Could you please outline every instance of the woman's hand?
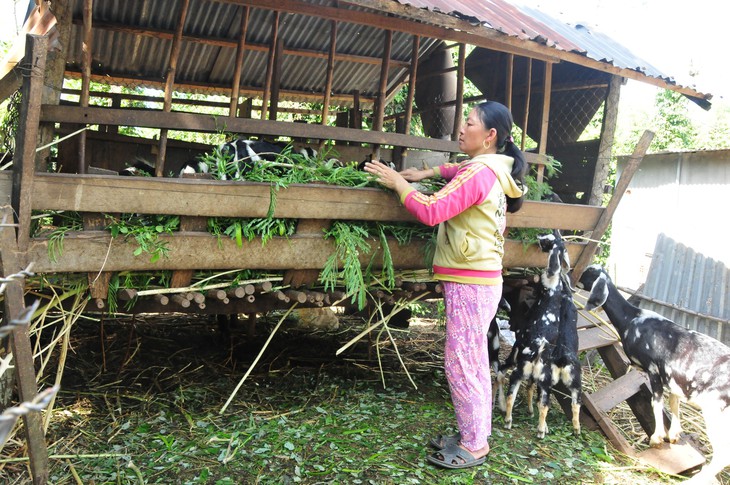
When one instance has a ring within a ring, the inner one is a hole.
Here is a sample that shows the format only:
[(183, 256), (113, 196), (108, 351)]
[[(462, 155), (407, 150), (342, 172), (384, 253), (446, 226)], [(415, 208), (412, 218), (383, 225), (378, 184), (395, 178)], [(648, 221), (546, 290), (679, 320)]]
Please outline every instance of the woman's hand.
[(412, 182), (416, 182), (428, 178), (433, 177), (434, 175), (433, 169), (429, 168), (422, 170), (420, 170), (414, 167), (410, 167), (400, 172), (400, 175), (407, 181)]
[(394, 190), (399, 194), (409, 186), (408, 182), (401, 174), (378, 161), (373, 160), (365, 164), (364, 170), (374, 176), (377, 182), (389, 189)]

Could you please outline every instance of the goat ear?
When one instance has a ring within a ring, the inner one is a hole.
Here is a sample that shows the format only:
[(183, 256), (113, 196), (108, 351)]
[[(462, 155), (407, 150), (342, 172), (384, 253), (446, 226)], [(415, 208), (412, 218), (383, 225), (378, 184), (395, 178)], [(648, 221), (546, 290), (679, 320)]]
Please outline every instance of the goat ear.
[(588, 300), (585, 306), (585, 310), (589, 311), (601, 306), (605, 303), (609, 295), (609, 291), (606, 279), (602, 277), (598, 277), (595, 281), (592, 286)]

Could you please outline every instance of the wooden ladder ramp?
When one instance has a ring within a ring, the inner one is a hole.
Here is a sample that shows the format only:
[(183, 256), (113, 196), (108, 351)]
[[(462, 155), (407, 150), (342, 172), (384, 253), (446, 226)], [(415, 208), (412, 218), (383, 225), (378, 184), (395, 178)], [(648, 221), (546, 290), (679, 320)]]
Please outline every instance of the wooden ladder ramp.
[[(598, 352), (613, 380), (601, 388), (591, 393), (583, 392), (583, 412), (580, 419), (587, 427), (600, 428), (610, 442), (617, 450), (665, 473), (678, 474), (702, 466), (705, 462), (704, 456), (683, 438), (676, 444), (666, 443), (660, 447), (638, 451), (627, 441), (611, 418), (609, 411), (626, 401), (647, 435), (653, 433), (654, 421), (651, 403), (651, 394), (648, 379), (644, 373), (630, 366), (630, 362), (624, 353), (619, 339), (613, 327), (602, 322), (608, 322), (608, 318), (603, 313), (598, 313), (600, 319), (587, 312), (579, 311), (579, 352), (594, 350)], [(665, 427), (670, 425), (670, 417), (666, 409), (664, 415)], [(561, 404), (565, 410), (564, 399)], [(570, 408), (568, 399), (567, 413)]]

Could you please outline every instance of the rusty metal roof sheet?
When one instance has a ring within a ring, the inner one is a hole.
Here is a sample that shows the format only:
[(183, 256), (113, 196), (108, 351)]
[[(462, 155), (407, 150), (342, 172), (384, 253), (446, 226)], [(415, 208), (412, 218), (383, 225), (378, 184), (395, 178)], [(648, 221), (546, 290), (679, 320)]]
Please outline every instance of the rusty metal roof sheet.
[[(130, 84), (164, 84), (172, 46), (172, 36), (180, 15), (181, 2), (177, 0), (130, 0), (123, 2), (93, 2), (93, 74), (124, 80)], [(392, 0), (394, 2), (439, 14), (422, 21), (436, 25), (444, 24), (442, 13), (521, 39), (534, 42), (559, 50), (571, 52), (624, 69), (631, 69), (673, 84), (673, 80), (607, 37), (579, 26), (570, 26), (539, 11), (516, 6), (505, 0)], [(235, 44), (240, 33), (243, 7), (235, 3), (206, 0), (191, 0), (183, 31), (184, 39), (175, 76), (176, 85), (206, 85), (226, 94), (232, 84), (236, 52)], [(246, 44), (260, 47), (246, 52), (241, 86), (261, 90), (266, 77), (268, 51), (262, 47), (271, 44), (274, 12), (263, 5), (251, 8), (246, 39)], [(313, 15), (281, 13), (280, 32), (287, 50), (325, 53), (328, 49), (330, 21)], [(322, 91), (326, 70), (326, 56), (286, 55), (281, 83), (282, 98), (297, 101), (297, 95)], [(332, 95), (351, 96), (357, 89), (363, 100), (377, 96), (380, 71), (379, 62), (355, 62), (344, 60), (336, 63)], [(383, 52), (383, 31), (377, 26), (339, 21), (338, 26), (337, 55), (379, 59)], [(412, 35), (394, 31), (391, 58), (395, 63), (389, 70), (388, 89), (395, 87), (407, 74), (407, 65), (410, 61)], [(74, 22), (67, 59), (69, 71), (80, 72), (83, 29), (81, 24), (83, 0), (71, 1)], [(307, 0), (308, 5), (351, 10), (353, 18), (363, 11), (374, 12), (372, 8), (327, 0)], [(421, 39), (421, 54), (433, 48), (440, 40), (426, 37)], [(191, 42), (192, 37), (214, 42)]]

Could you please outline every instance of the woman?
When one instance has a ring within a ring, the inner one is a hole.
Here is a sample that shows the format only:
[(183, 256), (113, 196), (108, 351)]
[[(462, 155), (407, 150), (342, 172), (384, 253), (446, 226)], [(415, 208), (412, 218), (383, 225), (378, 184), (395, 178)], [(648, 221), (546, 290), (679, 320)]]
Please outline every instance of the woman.
[[(430, 462), (446, 468), (465, 468), (483, 463), (490, 450), (488, 440), (491, 433), (492, 394), (487, 335), (489, 324), (496, 313), (502, 290), (502, 262), (507, 212), (516, 212), (521, 206), (524, 198), (523, 181), (527, 166), (524, 156), (511, 139), (512, 115), (504, 105), (493, 101), (487, 101), (476, 106), (469, 114), (459, 133), (459, 149), (470, 157), (459, 164), (448, 163), (435, 168), (421, 170), (410, 168), (399, 173), (375, 161), (366, 164), (365, 170), (373, 175), (380, 184), (395, 191), (408, 211), (424, 224), (439, 225), (433, 268), (434, 278), (443, 282), (446, 319), (445, 370), (456, 414), (460, 434), (450, 436), (438, 435), (430, 443), (439, 450), (427, 456)], [(408, 183), (439, 175), (449, 181), (442, 189), (429, 197), (418, 192)]]

